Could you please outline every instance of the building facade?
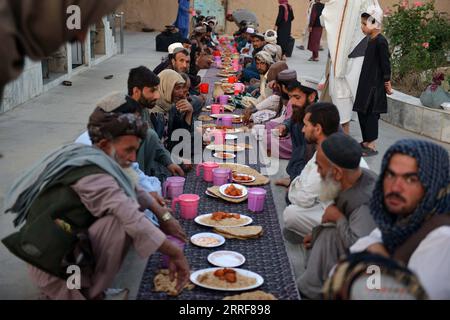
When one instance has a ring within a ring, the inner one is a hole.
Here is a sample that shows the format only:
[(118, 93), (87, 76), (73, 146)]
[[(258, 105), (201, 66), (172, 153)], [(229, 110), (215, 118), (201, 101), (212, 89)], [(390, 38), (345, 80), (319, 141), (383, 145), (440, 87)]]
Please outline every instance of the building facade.
[(80, 73), (114, 55), (118, 52), (119, 32), (115, 27), (116, 18), (114, 14), (110, 16), (105, 17), (95, 25), (91, 26), (84, 43), (67, 43), (51, 56), (41, 61), (33, 61), (26, 59), (25, 67), (23, 72), (20, 77), (6, 86), (3, 93), (3, 98), (0, 105), (0, 113), (5, 112), (45, 92), (67, 80), (74, 75)]

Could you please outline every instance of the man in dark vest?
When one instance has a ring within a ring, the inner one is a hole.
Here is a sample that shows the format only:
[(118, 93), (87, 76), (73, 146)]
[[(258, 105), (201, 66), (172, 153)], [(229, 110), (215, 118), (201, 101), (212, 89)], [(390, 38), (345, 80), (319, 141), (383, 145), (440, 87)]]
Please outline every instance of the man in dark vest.
[[(28, 263), (32, 282), (37, 285), (43, 294), (50, 299), (101, 299), (105, 297), (104, 292), (112, 283), (131, 244), (143, 259), (158, 251), (170, 257), (169, 268), (172, 274), (177, 274), (177, 289), (182, 288), (189, 278), (189, 265), (182, 251), (166, 239), (165, 235), (145, 217), (143, 210), (150, 209), (164, 222), (172, 218), (168, 209), (162, 207), (141, 188), (128, 170), (132, 162), (136, 162), (136, 153), (142, 140), (147, 135), (147, 127), (139, 118), (132, 114), (108, 113), (98, 107), (89, 119), (88, 132), (94, 147), (77, 144), (65, 145), (47, 156), (15, 182), (5, 199), (6, 211), (18, 214), (14, 222), (16, 227), (23, 224), (22, 228), (2, 241), (11, 252)], [(81, 284), (72, 288), (67, 280), (75, 268), (79, 270)]]

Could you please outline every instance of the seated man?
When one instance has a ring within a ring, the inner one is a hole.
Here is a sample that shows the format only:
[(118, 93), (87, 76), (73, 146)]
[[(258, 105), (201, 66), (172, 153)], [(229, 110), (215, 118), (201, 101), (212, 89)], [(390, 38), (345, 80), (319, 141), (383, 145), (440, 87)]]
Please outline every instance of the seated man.
[(327, 207), (322, 217), (322, 225), (315, 227), (312, 233), (303, 238), (305, 247), (310, 250), (309, 255), (306, 260), (306, 269), (297, 282), (302, 296), (314, 299), (320, 298), (323, 285), (333, 267), (337, 263), (340, 256), (348, 253), (349, 248), (360, 238), (367, 235), (376, 227), (369, 209), (369, 203), (376, 180), (376, 174), (368, 170), (359, 168), (362, 155), (362, 148), (354, 139), (342, 133), (336, 133), (329, 136), (318, 148), (316, 158), (318, 169), (322, 181), (320, 201), (334, 201), (334, 204)]
[[(251, 82), (249, 81), (253, 79), (259, 80), (260, 78), (260, 74), (258, 71), (255, 58), (254, 58), (250, 66), (247, 66), (243, 71), (240, 77), (240, 80), (245, 83)], [(265, 45), (265, 40), (264, 35), (263, 35), (259, 33), (255, 33), (251, 35), (251, 36), (253, 48), (253, 57), (255, 57), (258, 52), (262, 51)]]
[(174, 142), (171, 138), (174, 131), (178, 129), (185, 129), (192, 133), (193, 131), (193, 114), (194, 110), (192, 104), (187, 100), (186, 91), (186, 82), (180, 74), (172, 70), (168, 69), (159, 74), (161, 82), (159, 90), (160, 98), (157, 102), (155, 108), (151, 111), (163, 113), (167, 121), (167, 127), (163, 138), (165, 138), (167, 148), (170, 152), (178, 142)]
[[(172, 273), (177, 272), (178, 289), (182, 288), (189, 278), (189, 267), (182, 251), (168, 240), (165, 235), (146, 218), (141, 210), (148, 208), (162, 216), (171, 216), (167, 209), (159, 206), (152, 198), (127, 176), (124, 170), (136, 161), (136, 155), (140, 142), (147, 134), (147, 127), (137, 116), (109, 113), (97, 108), (90, 117), (88, 127), (90, 138), (94, 143), (94, 147), (77, 144), (70, 144), (56, 150), (35, 166), (16, 182), (5, 200), (7, 211), (18, 215), (14, 222), (16, 227), (25, 222), (24, 226), (17, 232), (4, 239), (3, 242), (11, 252), (28, 263), (31, 278), (45, 296), (51, 299), (104, 299), (104, 290), (110, 286), (119, 270), (131, 243), (142, 258), (147, 258), (157, 250), (171, 257), (169, 269)], [(72, 290), (68, 288), (66, 279), (74, 272), (67, 268), (74, 265), (79, 266), (81, 274), (80, 287)]]
[(449, 156), (447, 151), (437, 144), (421, 140), (404, 139), (397, 142), (388, 149), (383, 159), (380, 176), (373, 193), (370, 205), (370, 210), (377, 227), (369, 236), (360, 239), (349, 249), (352, 253), (366, 250), (370, 252), (390, 257), (400, 262), (416, 274), (430, 299), (450, 299), (450, 274), (449, 270), (450, 260), (450, 233)]
[[(274, 63), (270, 54), (264, 51), (261, 51), (255, 55), (255, 58), (257, 71), (260, 76), (259, 89), (254, 90), (252, 93), (253, 97), (244, 97), (242, 100), (242, 104), (247, 108), (251, 108), (264, 100), (270, 95), (272, 94), (272, 90), (268, 89), (267, 84), (268, 86), (267, 78), (269, 70)], [(251, 88), (251, 86), (248, 87)]]
[[(304, 237), (312, 232), (313, 228), (320, 224), (325, 208), (331, 203), (320, 201), (319, 197), (321, 185), (321, 181), (316, 162), (316, 151), (313, 156), (308, 162), (298, 177), (294, 178), (289, 188), (288, 197), (291, 203), (283, 212), (284, 227), (283, 231), (285, 238), (295, 243), (303, 241)], [(338, 110), (333, 104), (325, 103), (316, 103), (306, 108), (305, 113), (303, 131), (306, 141), (311, 144), (318, 146), (329, 136), (337, 132), (339, 127), (340, 120)]]
[[(317, 170), (316, 157), (316, 152), (313, 156), (307, 163), (300, 175), (293, 180), (289, 188), (288, 197), (291, 204), (285, 210), (283, 214), (284, 224), (284, 233), (286, 238), (294, 242), (301, 242), (306, 235), (311, 233), (313, 228), (317, 226), (321, 223), (324, 211), (330, 203), (319, 200), (321, 184), (320, 176)], [(340, 121), (338, 109), (333, 104), (327, 103), (317, 103), (306, 108), (304, 120), (303, 132), (307, 142), (316, 146), (320, 145), (327, 137), (339, 131), (340, 127)], [(361, 167), (369, 169), (365, 160), (361, 158)]]
[(312, 84), (308, 84), (310, 87), (302, 85), (300, 82), (296, 81), (288, 86), (288, 94), (290, 98), (289, 102), (292, 106), (293, 113), (289, 119), (285, 120), (283, 124), (279, 125), (275, 129), (279, 130), (280, 137), (284, 137), (290, 134), (292, 142), (292, 155), (290, 160), (286, 169), (289, 177), (280, 179), (275, 182), (278, 185), (288, 187), (293, 179), (300, 175), (307, 162), (312, 155), (312, 151), (307, 149), (307, 143), (302, 132), (304, 124), (303, 121), (305, 113), (305, 109), (310, 105), (316, 102), (318, 97), (316, 89), (312, 88)]
[(277, 43), (277, 33), (275, 30), (271, 30), (269, 29), (264, 33), (266, 45), (265, 44), (264, 50), (271, 54), (272, 57), (275, 62), (278, 62), (284, 60), (282, 48)]
[(149, 127), (148, 133), (146, 138), (142, 143), (139, 149), (138, 158), (139, 167), (146, 175), (156, 177), (162, 182), (168, 177), (172, 175), (177, 175), (184, 176), (184, 172), (180, 166), (173, 162), (170, 153), (162, 144), (160, 140), (160, 135), (162, 136), (165, 124), (163, 115), (158, 116), (156, 113), (149, 113), (155, 108), (156, 102), (160, 97), (159, 92), (159, 87), (160, 79), (151, 71), (148, 68), (141, 66), (130, 71), (128, 82), (128, 96), (121, 93), (113, 93), (102, 99), (98, 104), (99, 107), (108, 112), (131, 113), (139, 115)]

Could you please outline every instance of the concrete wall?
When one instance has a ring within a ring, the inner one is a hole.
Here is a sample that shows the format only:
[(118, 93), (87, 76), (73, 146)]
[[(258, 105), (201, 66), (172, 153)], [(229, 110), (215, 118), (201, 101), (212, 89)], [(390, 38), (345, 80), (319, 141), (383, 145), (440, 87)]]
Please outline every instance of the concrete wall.
[[(6, 86), (4, 90), (2, 102), (0, 100), (0, 114), (9, 110), (47, 91), (56, 86), (60, 85), (62, 81), (67, 80), (74, 75), (79, 73), (101, 62), (117, 53), (117, 45), (108, 21), (105, 16), (102, 21), (105, 26), (99, 38), (101, 45), (105, 48), (102, 56), (97, 56), (96, 59), (91, 59), (90, 50), (91, 44), (90, 32), (88, 32), (84, 45), (84, 56), (85, 66), (72, 70), (72, 49), (70, 44), (65, 44), (65, 50), (59, 50), (59, 54), (65, 53), (66, 70), (58, 70), (63, 73), (58, 73), (57, 78), (50, 81), (44, 81), (42, 71), (42, 66), (40, 61), (36, 62), (27, 59), (24, 70), (20, 77)], [(62, 57), (58, 56), (58, 63), (61, 64)], [(119, 37), (119, 30), (116, 36)]]
[[(144, 27), (153, 28), (157, 30), (162, 30), (165, 25), (173, 23), (176, 18), (178, 5), (176, 0), (125, 0), (125, 3), (117, 10), (125, 12), (126, 16), (127, 28), (131, 30), (140, 30)], [(246, 8), (256, 13), (259, 19), (261, 30), (266, 30), (273, 27), (278, 13), (278, 0), (227, 0), (227, 12), (242, 8)], [(295, 20), (293, 26), (293, 36), (300, 39), (304, 30), (306, 25), (306, 11), (310, 0), (291, 0), (290, 2), (294, 9)], [(444, 11), (450, 13), (450, 0), (436, 0), (436, 6), (439, 11)], [(394, 4), (399, 3), (400, 0), (379, 0), (380, 4), (383, 8), (390, 7)], [(227, 23), (226, 32), (231, 33), (236, 30), (234, 23)], [(409, 1), (413, 4), (413, 0)]]
[(450, 143), (450, 112), (440, 109), (434, 109), (423, 106), (418, 98), (417, 98), (395, 91), (393, 95), (388, 97), (388, 113), (381, 116), (384, 121), (396, 126), (421, 135), (429, 137), (442, 142)]

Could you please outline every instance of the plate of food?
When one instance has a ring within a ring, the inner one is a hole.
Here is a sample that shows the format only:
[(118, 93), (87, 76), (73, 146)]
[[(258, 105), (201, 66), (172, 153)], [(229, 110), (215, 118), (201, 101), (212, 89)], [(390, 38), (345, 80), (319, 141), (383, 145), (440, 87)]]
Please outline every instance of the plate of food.
[(232, 159), (236, 158), (236, 155), (232, 154), (233, 153), (222, 152), (218, 152), (213, 154), (214, 157), (220, 159)]
[(222, 251), (216, 251), (208, 255), (207, 260), (212, 264), (218, 267), (230, 268), (237, 267), (238, 267), (244, 264), (246, 260), (244, 256), (238, 252), (232, 251), (228, 251), (224, 250)]
[(212, 114), (209, 116), (216, 119), (221, 118), (225, 116), (230, 117), (234, 118), (232, 119), (240, 118), (240, 115), (230, 114)]
[(248, 216), (234, 213), (218, 212), (213, 212), (215, 213), (206, 214), (198, 216), (193, 220), (198, 224), (209, 227), (236, 227), (249, 225), (253, 222), (252, 218)]
[(241, 291), (253, 289), (259, 287), (264, 283), (264, 279), (258, 274), (248, 270), (236, 268), (216, 268), (211, 268), (199, 270), (192, 273), (190, 279), (193, 284), (209, 289), (224, 291)]
[(240, 152), (245, 150), (245, 147), (240, 145), (219, 145), (211, 144), (207, 146), (206, 149), (214, 151), (225, 152)]
[(224, 244), (226, 239), (222, 236), (215, 233), (209, 233), (205, 232), (203, 233), (199, 233), (192, 236), (191, 235), (190, 241), (195, 245), (201, 247), (208, 248), (212, 248), (220, 246)]
[(257, 178), (253, 176), (248, 174), (244, 174), (233, 172), (232, 174), (232, 178), (234, 182), (239, 183), (247, 183), (254, 182), (256, 179)]
[(227, 197), (236, 199), (245, 197), (248, 193), (247, 188), (243, 186), (236, 184), (230, 183), (232, 184), (228, 184), (222, 185), (219, 189), (219, 191), (222, 195)]

